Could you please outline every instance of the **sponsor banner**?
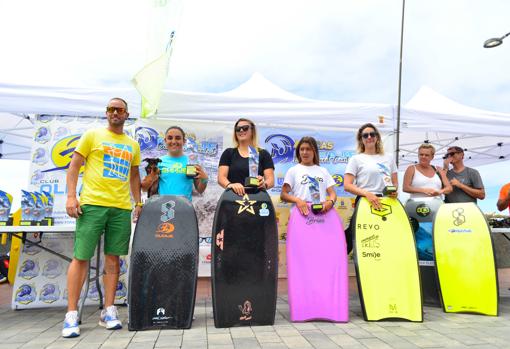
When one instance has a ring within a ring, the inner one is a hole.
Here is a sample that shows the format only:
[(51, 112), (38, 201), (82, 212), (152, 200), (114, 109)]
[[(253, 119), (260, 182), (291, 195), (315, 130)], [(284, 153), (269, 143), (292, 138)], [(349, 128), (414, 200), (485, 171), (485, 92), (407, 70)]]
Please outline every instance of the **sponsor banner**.
[[(67, 296), (66, 275), (69, 262), (42, 249), (33, 245), (25, 244), (19, 259), (13, 290), (11, 308), (16, 309), (38, 308), (67, 305)], [(41, 241), (42, 246), (61, 254), (66, 254), (73, 249), (73, 234), (45, 234), (41, 236), (37, 233), (31, 233), (26, 235), (28, 240), (36, 242)], [(120, 260), (120, 275), (115, 298), (115, 304), (125, 304), (127, 300), (127, 282), (129, 256), (123, 256)], [(85, 304), (89, 305), (98, 304), (99, 294), (95, 282), (91, 282), (86, 296), (83, 289), (80, 298), (86, 297)], [(99, 270), (103, 271), (103, 254), (101, 250), (101, 256)], [(100, 287), (104, 290), (101, 276), (100, 281)], [(94, 266), (96, 255), (91, 259)], [(91, 270), (91, 276), (95, 276), (95, 271)]]
[[(124, 131), (140, 143), (141, 159), (161, 157), (167, 153), (164, 137), (164, 133), (169, 126), (176, 125), (182, 128), (186, 133), (185, 154), (189, 157), (190, 162), (202, 165), (208, 173), (209, 181), (207, 189), (203, 194), (193, 193), (193, 202), (197, 215), (201, 239), (211, 237), (212, 225), (217, 202), (223, 191), (217, 183), (217, 174), (219, 159), (225, 148), (232, 146), (232, 125), (224, 123), (148, 120), (128, 120)], [(302, 136), (312, 136), (318, 141), (321, 165), (327, 168), (335, 180), (338, 199), (335, 207), (347, 227), (354, 208), (354, 197), (343, 190), (343, 178), (345, 167), (355, 148), (355, 141), (353, 132), (310, 131), (299, 129), (279, 129), (267, 127), (259, 127), (259, 144), (272, 155), (275, 166), (275, 187), (269, 191), (275, 207), (280, 241), (285, 241), (290, 205), (280, 202), (279, 196), (286, 171), (295, 164), (295, 146)], [(90, 128), (106, 127), (107, 123), (105, 117), (61, 116), (39, 115), (36, 123), (31, 165), (29, 190), (48, 193), (54, 196), (53, 218), (55, 226), (74, 224), (74, 220), (67, 216), (65, 209), (66, 195), (67, 191), (65, 178), (72, 154), (81, 135)], [(210, 276), (210, 242), (205, 240), (200, 242), (199, 276)], [(280, 276), (285, 275), (285, 253), (280, 250)], [(147, 162), (142, 162), (140, 170), (142, 178), (146, 175), (145, 168)], [(65, 255), (72, 255), (72, 239), (69, 247), (65, 247)], [(78, 183), (78, 190), (81, 185), (81, 177)], [(64, 234), (59, 234), (58, 238), (64, 238)], [(66, 261), (64, 269), (68, 269)], [(64, 290), (65, 286), (58, 289)]]

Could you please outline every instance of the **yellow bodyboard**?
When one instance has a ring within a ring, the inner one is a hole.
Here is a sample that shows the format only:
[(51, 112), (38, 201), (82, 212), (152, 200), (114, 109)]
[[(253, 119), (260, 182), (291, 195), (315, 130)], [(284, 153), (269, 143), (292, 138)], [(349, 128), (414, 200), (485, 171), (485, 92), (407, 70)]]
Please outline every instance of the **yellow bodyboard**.
[(383, 209), (379, 211), (372, 208), (366, 198), (361, 198), (358, 203), (354, 220), (353, 228), (355, 235), (355, 261), (360, 299), (365, 320), (370, 321), (389, 319), (402, 319), (419, 322), (423, 321), (422, 298), (417, 254), (411, 225), (402, 205), (397, 199), (389, 198), (381, 198)]
[(435, 258), (444, 312), (467, 312), (498, 316), (498, 290), (497, 273), (492, 242), (489, 227), (483, 214), (475, 203), (452, 203), (443, 205), (439, 208), (434, 222), (433, 237)]

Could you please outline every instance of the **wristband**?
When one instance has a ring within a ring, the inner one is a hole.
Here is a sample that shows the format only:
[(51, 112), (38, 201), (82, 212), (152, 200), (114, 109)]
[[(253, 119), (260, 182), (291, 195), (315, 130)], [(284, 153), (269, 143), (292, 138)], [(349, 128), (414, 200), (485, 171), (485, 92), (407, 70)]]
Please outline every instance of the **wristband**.
[(135, 202), (135, 207), (143, 207), (143, 202), (137, 202), (136, 204)]
[(208, 178), (203, 178), (199, 180), (201, 181), (200, 182), (203, 184), (207, 184), (208, 182)]
[(233, 184), (230, 182), (226, 185), (226, 187), (224, 188), (228, 189), (229, 187), (229, 185)]
[(335, 201), (331, 199), (327, 200), (330, 201), (331, 201), (333, 206), (335, 205)]

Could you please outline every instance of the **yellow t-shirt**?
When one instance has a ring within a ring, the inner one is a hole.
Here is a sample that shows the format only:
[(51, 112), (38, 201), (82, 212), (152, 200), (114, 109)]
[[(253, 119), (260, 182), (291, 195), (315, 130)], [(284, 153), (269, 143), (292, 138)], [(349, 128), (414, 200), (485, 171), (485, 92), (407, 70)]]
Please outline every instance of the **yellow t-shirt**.
[(131, 166), (140, 166), (140, 151), (139, 144), (130, 137), (124, 134), (120, 135), (114, 133), (105, 128), (88, 130), (84, 133), (79, 141), (75, 151), (84, 156), (86, 160), (83, 175), (83, 184), (80, 196), (80, 204), (87, 204), (125, 209), (131, 209), (130, 190), (130, 176)]

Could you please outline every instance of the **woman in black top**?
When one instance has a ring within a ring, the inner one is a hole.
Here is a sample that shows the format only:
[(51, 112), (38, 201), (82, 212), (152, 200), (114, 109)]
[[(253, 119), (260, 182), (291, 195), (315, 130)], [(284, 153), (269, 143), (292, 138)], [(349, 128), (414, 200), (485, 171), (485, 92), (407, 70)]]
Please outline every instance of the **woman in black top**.
[(226, 189), (231, 188), (237, 195), (245, 195), (244, 183), (245, 178), (249, 177), (249, 145), (255, 147), (259, 153), (259, 163), (258, 172), (259, 188), (263, 188), (268, 189), (274, 186), (274, 165), (270, 154), (264, 149), (258, 147), (255, 124), (251, 121), (245, 118), (241, 118), (235, 122), (233, 139), (236, 146), (235, 148), (227, 148), (221, 156), (219, 164), (218, 175), (218, 181), (219, 185)]

